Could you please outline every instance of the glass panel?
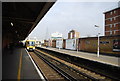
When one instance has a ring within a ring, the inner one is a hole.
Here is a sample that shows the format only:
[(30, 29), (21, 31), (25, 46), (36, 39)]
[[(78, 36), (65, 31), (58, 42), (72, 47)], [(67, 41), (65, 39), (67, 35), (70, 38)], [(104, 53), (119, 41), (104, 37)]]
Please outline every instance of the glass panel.
[(29, 46), (35, 46), (35, 42), (31, 41), (29, 42)]

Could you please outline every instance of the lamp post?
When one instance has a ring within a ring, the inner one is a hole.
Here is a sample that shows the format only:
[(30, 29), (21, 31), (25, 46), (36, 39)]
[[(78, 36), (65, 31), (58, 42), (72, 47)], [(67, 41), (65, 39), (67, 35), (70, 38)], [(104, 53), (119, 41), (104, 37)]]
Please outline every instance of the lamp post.
[[(99, 38), (100, 32), (98, 30), (98, 41), (97, 52), (97, 57), (99, 57), (99, 47), (100, 49), (99, 44)], [(94, 26), (99, 28), (99, 26), (96, 25)]]
[(77, 49), (77, 54), (78, 52), (78, 44), (79, 38), (76, 39), (76, 43), (77, 47), (76, 45)]
[(75, 41), (77, 53), (78, 53), (78, 39), (76, 35), (76, 32), (75, 35)]

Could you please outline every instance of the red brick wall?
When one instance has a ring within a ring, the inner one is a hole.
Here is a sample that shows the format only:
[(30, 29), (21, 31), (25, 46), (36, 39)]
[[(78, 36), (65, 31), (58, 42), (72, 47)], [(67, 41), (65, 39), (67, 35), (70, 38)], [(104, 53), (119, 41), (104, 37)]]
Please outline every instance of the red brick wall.
[[(113, 41), (116, 40), (120, 40), (120, 36), (102, 36), (104, 37), (100, 37), (100, 42), (105, 42), (103, 41), (108, 42), (110, 43), (100, 43), (100, 53), (107, 53), (116, 54), (120, 54), (120, 52), (117, 52), (113, 51)], [(79, 45), (79, 50), (90, 52), (97, 52), (98, 41), (97, 37), (91, 37), (87, 38), (81, 38), (79, 39), (80, 43), (79, 41), (80, 45), (79, 43), (80, 47)]]
[[(105, 19), (108, 18), (110, 18), (118, 15), (119, 13), (120, 15), (120, 8), (113, 10), (109, 11), (110, 12), (105, 13)], [(111, 16), (111, 11), (112, 11), (112, 15)], [(116, 13), (113, 12), (116, 11)]]
[[(107, 36), (111, 35), (110, 34), (110, 32), (106, 32), (107, 31), (112, 31), (112, 35), (120, 35), (119, 31), (120, 33), (120, 23), (117, 22), (120, 22), (120, 8), (117, 9), (113, 10), (112, 10), (108, 12), (105, 13), (105, 34)], [(110, 23), (112, 26), (113, 27), (110, 27)], [(111, 19), (108, 18), (112, 18), (112, 22)], [(114, 12), (115, 10), (115, 14)], [(112, 11), (112, 15), (111, 13)], [(115, 25), (114, 26), (114, 24), (115, 24)], [(114, 34), (114, 32), (115, 32), (115, 33)]]

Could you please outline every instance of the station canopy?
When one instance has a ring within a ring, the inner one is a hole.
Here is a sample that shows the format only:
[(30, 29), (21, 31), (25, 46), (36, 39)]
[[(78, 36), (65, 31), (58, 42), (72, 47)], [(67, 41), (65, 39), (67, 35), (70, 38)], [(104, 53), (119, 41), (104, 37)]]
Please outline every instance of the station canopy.
[(12, 39), (17, 40), (24, 40), (31, 32), (36, 26), (38, 23), (44, 16), (53, 5), (56, 2), (3, 2), (2, 5), (2, 35), (4, 36), (8, 34), (8, 35), (10, 34), (12, 35)]

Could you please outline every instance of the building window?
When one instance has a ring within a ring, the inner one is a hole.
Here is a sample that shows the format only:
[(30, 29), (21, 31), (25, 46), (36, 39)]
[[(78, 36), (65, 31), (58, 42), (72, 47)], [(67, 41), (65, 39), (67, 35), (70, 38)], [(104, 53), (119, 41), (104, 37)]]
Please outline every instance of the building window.
[(116, 24), (114, 24), (114, 27), (116, 27)]
[(116, 33), (115, 29), (114, 31), (114, 35)]
[(111, 10), (110, 15), (112, 15), (112, 11)]
[(116, 17), (114, 17), (114, 20), (116, 20)]
[(114, 15), (116, 13), (115, 9), (114, 11)]
[(112, 28), (112, 24), (110, 24), (110, 28)]
[(112, 18), (110, 18), (110, 21), (112, 21)]
[(110, 31), (110, 35), (112, 35), (112, 31)]

